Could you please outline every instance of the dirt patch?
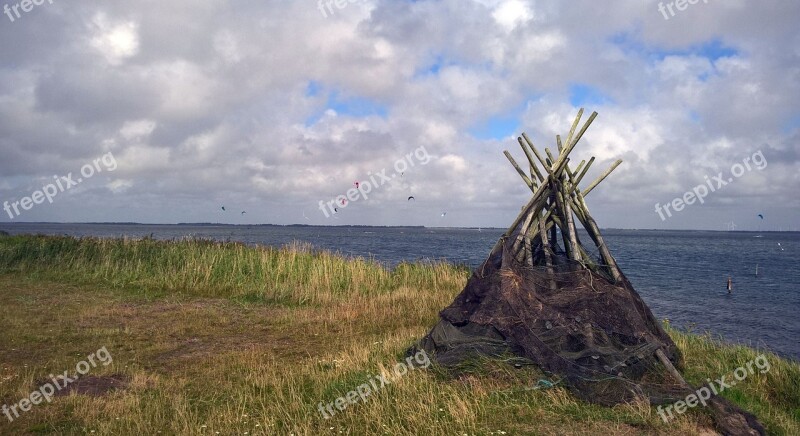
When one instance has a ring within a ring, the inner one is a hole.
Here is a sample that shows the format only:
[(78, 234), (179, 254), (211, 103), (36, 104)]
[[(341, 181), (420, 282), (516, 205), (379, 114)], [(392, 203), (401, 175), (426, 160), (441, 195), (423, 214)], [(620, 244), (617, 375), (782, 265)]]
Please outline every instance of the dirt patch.
[(126, 344), (131, 344), (139, 350), (146, 349), (147, 360), (146, 368), (170, 371), (187, 367), (187, 363), (202, 361), (211, 356), (241, 351), (257, 350), (272, 355), (288, 358), (302, 358), (323, 353), (325, 349), (331, 347), (331, 337), (337, 334), (338, 326), (322, 328), (315, 321), (327, 311), (309, 311), (297, 316), (309, 317), (302, 322), (296, 319), (297, 327), (289, 328), (285, 322), (287, 310), (268, 307), (243, 307), (220, 299), (206, 299), (182, 303), (166, 302), (145, 303), (122, 303), (97, 311), (93, 311), (79, 320), (77, 324), (83, 329), (106, 329), (112, 332), (124, 332)]
[[(127, 376), (119, 374), (108, 376), (87, 376), (74, 381), (62, 389), (57, 391), (55, 395), (56, 397), (69, 395), (73, 393), (91, 396), (102, 396), (113, 391), (124, 389), (128, 386), (129, 381)], [(43, 382), (42, 385), (48, 382)]]

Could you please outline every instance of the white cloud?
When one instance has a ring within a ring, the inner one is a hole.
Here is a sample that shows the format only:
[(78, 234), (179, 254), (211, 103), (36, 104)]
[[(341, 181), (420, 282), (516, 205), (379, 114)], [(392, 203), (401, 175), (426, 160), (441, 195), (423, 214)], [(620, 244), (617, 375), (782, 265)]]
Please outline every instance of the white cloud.
[(499, 5), (492, 13), (492, 17), (502, 26), (508, 31), (512, 30), (518, 25), (523, 24), (534, 17), (527, 3), (520, 0), (506, 0)]
[(99, 12), (93, 16), (92, 22), (93, 26), (90, 44), (102, 54), (111, 65), (118, 65), (127, 59), (137, 55), (139, 48), (138, 25), (132, 21), (113, 21), (109, 19), (105, 13)]
[(156, 126), (156, 122), (153, 120), (144, 119), (142, 120), (130, 121), (126, 122), (120, 130), (120, 135), (125, 139), (129, 141), (139, 141), (147, 138), (152, 133)]

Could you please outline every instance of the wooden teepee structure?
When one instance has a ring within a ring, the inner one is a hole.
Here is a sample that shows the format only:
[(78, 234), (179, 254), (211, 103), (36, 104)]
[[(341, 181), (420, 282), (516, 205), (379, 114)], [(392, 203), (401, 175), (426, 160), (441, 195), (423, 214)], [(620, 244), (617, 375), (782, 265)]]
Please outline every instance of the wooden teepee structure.
[[(572, 169), (569, 156), (598, 114), (594, 112), (578, 130), (583, 112), (581, 108), (564, 142), (556, 135), (556, 154), (545, 147), (543, 154), (524, 133), (517, 139), (528, 162), (529, 172), (524, 171), (508, 151), (504, 153), (533, 194), (513, 223), (500, 239), (481, 266), (474, 270), (461, 293), (440, 312), (439, 322), (410, 351), (422, 349), (430, 354), (435, 363), (445, 366), (457, 366), (476, 356), (504, 357), (510, 354), (528, 360), (584, 400), (608, 406), (647, 398), (653, 404), (665, 404), (680, 400), (696, 390), (683, 379), (678, 369), (683, 365), (680, 350), (620, 270), (586, 204), (585, 197), (623, 161), (618, 160), (584, 189), (578, 188), (596, 158), (581, 162)], [(717, 426), (726, 434), (763, 434), (763, 428), (754, 417), (716, 395), (709, 401)], [(582, 225), (598, 251), (593, 255), (582, 244), (576, 228)]]
[[(545, 266), (551, 272), (555, 255), (558, 250), (557, 233), (558, 228), (563, 238), (563, 251), (569, 259), (579, 263), (595, 272), (602, 273), (615, 281), (620, 280), (621, 276), (615, 260), (606, 246), (598, 226), (590, 214), (584, 198), (623, 161), (619, 159), (583, 190), (578, 187), (596, 158), (592, 156), (588, 162), (582, 161), (572, 171), (569, 156), (597, 115), (594, 111), (583, 126), (577, 131), (584, 109), (580, 108), (564, 143), (560, 135), (556, 135), (557, 155), (553, 154), (549, 148), (544, 148), (544, 156), (524, 132), (518, 141), (527, 159), (530, 170), (528, 175), (506, 149), (504, 153), (534, 195), (495, 247), (496, 249), (511, 238), (512, 250), (519, 262), (534, 266)], [(599, 251), (599, 262), (591, 256), (581, 244), (576, 229), (576, 219), (582, 225)], [(555, 287), (555, 282), (551, 281), (551, 287)]]

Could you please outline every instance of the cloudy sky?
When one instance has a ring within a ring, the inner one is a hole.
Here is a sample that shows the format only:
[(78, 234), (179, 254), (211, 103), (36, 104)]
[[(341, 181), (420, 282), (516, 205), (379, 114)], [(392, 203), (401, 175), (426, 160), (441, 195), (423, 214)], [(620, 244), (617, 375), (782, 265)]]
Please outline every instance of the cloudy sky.
[[(201, 1), (56, 1), (23, 7), (14, 0), (6, 0), (0, 22), (0, 200), (10, 208), (0, 213), (0, 222), (36, 221), (177, 223), (182, 222), (348, 224), (505, 227), (531, 195), (501, 152), (507, 148), (521, 163), (525, 159), (515, 139), (524, 130), (540, 148), (555, 148), (555, 134), (565, 136), (579, 107), (600, 113), (574, 152), (574, 161), (596, 157), (584, 185), (620, 157), (625, 162), (586, 199), (601, 227), (722, 230), (733, 221), (738, 229), (800, 229), (800, 38), (800, 2), (717, 0), (668, 8), (650, 0), (588, 1), (482, 0), (366, 0), (330, 2), (313, 0)], [(654, 208), (709, 182), (716, 191), (662, 220)], [(369, 191), (329, 217), (319, 207), (354, 187), (356, 181)], [(34, 193), (55, 182), (62, 184), (51, 202)]]

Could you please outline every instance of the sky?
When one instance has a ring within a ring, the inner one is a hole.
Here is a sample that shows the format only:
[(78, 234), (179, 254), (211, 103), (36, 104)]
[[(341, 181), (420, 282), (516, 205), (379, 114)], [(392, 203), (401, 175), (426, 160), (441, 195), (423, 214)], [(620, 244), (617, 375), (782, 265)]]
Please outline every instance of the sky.
[(571, 155), (573, 162), (596, 157), (582, 185), (587, 185), (619, 158), (624, 162), (585, 199), (594, 218), (604, 228), (746, 230), (800, 230), (800, 29), (800, 1), (698, 0), (695, 4), (651, 1), (395, 0), (89, 1), (44, 0), (40, 5), (1, 0), (0, 31), (0, 222), (96, 222), (450, 226), (508, 227), (532, 194), (502, 153), (507, 149), (518, 162), (527, 162), (516, 138), (525, 131), (538, 148), (555, 150), (555, 134), (565, 137), (579, 108), (599, 113)]

